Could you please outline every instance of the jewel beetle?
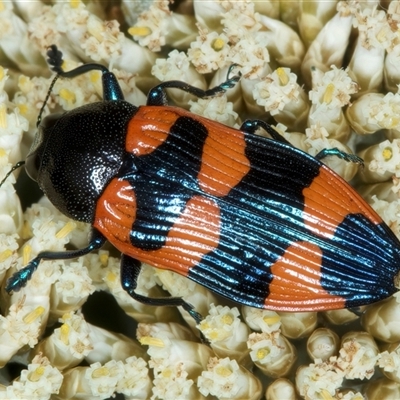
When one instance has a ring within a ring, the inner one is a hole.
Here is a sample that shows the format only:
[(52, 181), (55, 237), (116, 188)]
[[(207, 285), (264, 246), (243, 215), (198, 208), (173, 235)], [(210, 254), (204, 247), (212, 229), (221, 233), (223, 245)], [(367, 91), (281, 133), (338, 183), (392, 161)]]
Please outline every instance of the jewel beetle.
[[(60, 211), (73, 219), (90, 223), (93, 227), (90, 242), (86, 248), (64, 252), (43, 252), (8, 280), (6, 291), (17, 291), (26, 284), (42, 259), (68, 259), (81, 256), (99, 248), (108, 240), (121, 252), (121, 281), (124, 288), (135, 300), (155, 306), (183, 306), (198, 322), (201, 316), (181, 298), (149, 298), (134, 292), (142, 262), (179, 273), (217, 293), (241, 304), (280, 311), (314, 311), (356, 307), (382, 300), (397, 291), (400, 267), (400, 245), (398, 239), (372, 208), (341, 178), (320, 161), (327, 156), (336, 156), (351, 162), (363, 162), (357, 156), (344, 153), (336, 149), (324, 150), (313, 157), (293, 147), (265, 121), (247, 119), (238, 130), (166, 104), (166, 88), (175, 88), (202, 98), (217, 95), (234, 86), (241, 76), (228, 77), (220, 86), (204, 91), (180, 81), (163, 82), (149, 92), (146, 106), (137, 107), (125, 101), (115, 76), (101, 64), (86, 64), (66, 73), (62, 68), (62, 53), (52, 45), (47, 60), (59, 77), (72, 78), (92, 70), (101, 70), (104, 101), (86, 105), (65, 113), (47, 116), (39, 124), (37, 134), (26, 160), (27, 173)], [(268, 132), (270, 139), (254, 134), (260, 128)]]

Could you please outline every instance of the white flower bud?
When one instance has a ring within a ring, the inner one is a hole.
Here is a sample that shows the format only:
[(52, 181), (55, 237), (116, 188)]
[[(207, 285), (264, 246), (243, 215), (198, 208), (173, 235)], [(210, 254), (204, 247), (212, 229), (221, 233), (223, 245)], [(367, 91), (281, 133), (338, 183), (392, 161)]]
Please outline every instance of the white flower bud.
[(267, 388), (265, 396), (266, 400), (296, 400), (296, 393), (295, 388), (292, 382), (287, 379), (283, 378), (279, 378), (272, 383)]
[(352, 26), (352, 17), (345, 12), (339, 11), (321, 30), (315, 39), (311, 44), (303, 60), (302, 66), (301, 70), (304, 78), (311, 87), (311, 68), (315, 67), (323, 71), (327, 71), (331, 65), (336, 65), (338, 68), (341, 64), (348, 44)]
[(307, 340), (307, 352), (309, 356), (312, 360), (319, 359), (323, 361), (329, 360), (329, 358), (337, 354), (339, 347), (339, 338), (337, 334), (331, 330), (326, 328), (320, 328), (315, 330)]
[(254, 333), (250, 334), (247, 344), (250, 350), (250, 354), (251, 358), (257, 367), (266, 375), (270, 377), (276, 378), (288, 375), (297, 358), (297, 354), (296, 349), (284, 336), (279, 334), (279, 331), (271, 334), (265, 333)]
[(212, 303), (208, 314), (206, 318), (202, 320), (198, 326), (205, 338), (209, 340), (211, 347), (217, 356), (221, 358), (228, 357), (236, 360), (244, 365), (248, 365), (250, 361), (246, 344), (247, 338), (249, 334), (249, 329), (246, 324), (240, 321), (239, 316), (239, 312), (236, 307), (232, 308), (220, 306), (215, 307)]
[(317, 324), (317, 313), (313, 312), (277, 312), (281, 318), (281, 330), (283, 335), (291, 339), (297, 339), (305, 337), (309, 335), (315, 328)]
[(228, 358), (222, 359), (214, 358), (210, 358), (207, 370), (203, 372), (197, 383), (200, 391), (205, 396), (212, 395), (221, 400), (231, 400), (237, 399), (258, 400), (261, 396), (262, 385), (260, 381), (246, 369), (238, 365), (236, 361)]
[(393, 296), (379, 302), (368, 306), (362, 316), (361, 321), (363, 328), (372, 335), (375, 339), (383, 341), (387, 343), (392, 343), (400, 341), (400, 304), (395, 296)]

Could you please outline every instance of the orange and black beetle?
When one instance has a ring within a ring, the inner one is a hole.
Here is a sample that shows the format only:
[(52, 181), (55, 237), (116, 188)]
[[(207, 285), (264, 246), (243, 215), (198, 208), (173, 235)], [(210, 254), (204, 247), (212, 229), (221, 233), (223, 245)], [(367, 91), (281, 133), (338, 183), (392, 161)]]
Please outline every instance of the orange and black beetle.
[[(396, 237), (381, 219), (348, 184), (319, 160), (331, 154), (355, 162), (361, 162), (360, 158), (340, 152), (336, 149), (323, 151), (315, 158), (293, 147), (264, 121), (247, 121), (237, 130), (166, 104), (165, 88), (177, 88), (202, 98), (223, 92), (237, 82), (237, 76), (210, 90), (204, 91), (179, 81), (163, 82), (150, 91), (146, 106), (137, 107), (125, 101), (114, 74), (99, 64), (87, 64), (68, 72), (61, 70), (62, 54), (53, 45), (48, 53), (50, 63), (59, 76), (70, 78), (94, 69), (103, 71), (104, 101), (84, 106), (60, 115), (50, 115), (43, 120), (26, 161), (27, 171), (57, 208), (71, 218), (93, 224), (93, 234), (89, 245), (83, 249), (66, 252), (43, 252), (8, 280), (7, 291), (17, 290), (24, 286), (42, 259), (65, 259), (78, 257), (100, 247), (107, 240), (123, 253), (121, 265), (122, 286), (135, 300), (152, 305), (183, 306), (197, 321), (201, 317), (181, 298), (147, 298), (136, 293), (135, 289), (142, 262), (174, 271), (236, 302), (254, 307), (283, 311), (313, 311), (355, 307), (375, 302), (393, 294), (400, 269), (400, 245)], [(253, 134), (259, 127), (264, 129), (273, 137), (269, 139)]]

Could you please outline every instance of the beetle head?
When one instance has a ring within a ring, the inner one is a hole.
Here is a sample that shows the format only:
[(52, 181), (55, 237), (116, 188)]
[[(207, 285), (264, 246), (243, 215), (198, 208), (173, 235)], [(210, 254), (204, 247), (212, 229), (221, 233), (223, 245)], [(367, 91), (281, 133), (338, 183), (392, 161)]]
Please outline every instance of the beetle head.
[(97, 200), (107, 184), (118, 172), (121, 167), (125, 151), (125, 140), (127, 124), (135, 112), (136, 107), (124, 101), (104, 101), (83, 106), (69, 112), (51, 115), (43, 119), (39, 126), (34, 142), (26, 159), (26, 168), (29, 176), (38, 183), (40, 187), (52, 203), (64, 214), (76, 220), (87, 222), (92, 222)]

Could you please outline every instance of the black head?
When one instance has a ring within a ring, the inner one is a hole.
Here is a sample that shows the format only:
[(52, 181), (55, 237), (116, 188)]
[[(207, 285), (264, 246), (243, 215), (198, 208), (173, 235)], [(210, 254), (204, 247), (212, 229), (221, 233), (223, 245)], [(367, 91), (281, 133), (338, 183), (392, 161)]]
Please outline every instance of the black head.
[(38, 132), (26, 160), (26, 169), (29, 176), (37, 182), (50, 201), (64, 214), (76, 220), (92, 223), (96, 202), (106, 185), (116, 174), (120, 168), (125, 151), (125, 140), (127, 124), (136, 111), (136, 107), (124, 101), (105, 101), (84, 106), (63, 114), (57, 114), (46, 117), (38, 127)]

